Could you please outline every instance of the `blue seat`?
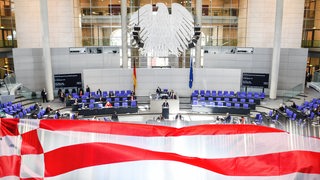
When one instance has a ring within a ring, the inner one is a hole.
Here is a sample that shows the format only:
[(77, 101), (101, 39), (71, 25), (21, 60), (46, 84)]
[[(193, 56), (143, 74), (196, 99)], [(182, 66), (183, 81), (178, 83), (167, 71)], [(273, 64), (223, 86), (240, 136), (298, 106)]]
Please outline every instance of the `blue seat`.
[(229, 102), (227, 102), (226, 105), (227, 107), (231, 107), (231, 103)]
[(122, 107), (128, 107), (128, 103), (127, 102), (123, 102), (122, 105)]
[(233, 105), (237, 108), (240, 108), (240, 103), (236, 103)]
[(197, 100), (193, 100), (192, 103), (192, 105), (198, 105), (198, 101)]
[(232, 98), (232, 102), (237, 102), (238, 101), (237, 98)]
[(254, 100), (255, 99), (249, 99), (249, 103), (253, 104), (254, 102), (255, 104)]
[(205, 97), (200, 97), (200, 101), (205, 101)]
[(215, 102), (212, 101), (210, 102), (209, 103), (210, 106), (215, 106)]
[(94, 108), (94, 104), (90, 103), (89, 105), (89, 109), (93, 109)]
[(131, 101), (131, 107), (136, 107), (137, 105), (137, 101), (133, 100), (135, 101)]
[(245, 103), (246, 101), (246, 99), (242, 98), (241, 97), (240, 102)]
[(224, 106), (223, 102), (219, 101), (217, 105), (217, 106), (221, 106), (219, 107)]
[(212, 96), (214, 97), (217, 96), (216, 91), (214, 89), (212, 92)]
[(223, 94), (223, 96), (226, 96), (224, 97), (229, 96), (229, 92), (228, 91), (224, 91)]
[(107, 91), (103, 91), (102, 96), (103, 98), (104, 96), (104, 98), (108, 96), (108, 92)]
[(224, 101), (228, 102), (229, 100), (230, 102), (230, 98), (226, 97), (225, 96)]
[(209, 101), (213, 101), (213, 97), (209, 97), (208, 100)]
[(203, 96), (205, 95), (205, 90), (200, 90), (200, 95)]
[(248, 109), (249, 109), (249, 105), (247, 104), (243, 104), (243, 108)]
[(215, 99), (217, 100), (215, 101), (221, 101), (221, 98), (219, 97)]
[(211, 96), (211, 91), (210, 90), (206, 90), (205, 95), (207, 97)]
[(120, 107), (120, 103), (119, 102), (115, 102), (114, 105), (115, 108), (119, 108)]
[(103, 108), (103, 104), (101, 103), (99, 103), (98, 106), (98, 108)]
[(223, 96), (222, 91), (218, 91), (218, 96)]
[(118, 98), (117, 96), (114, 100), (115, 102), (119, 102), (120, 100), (119, 96)]

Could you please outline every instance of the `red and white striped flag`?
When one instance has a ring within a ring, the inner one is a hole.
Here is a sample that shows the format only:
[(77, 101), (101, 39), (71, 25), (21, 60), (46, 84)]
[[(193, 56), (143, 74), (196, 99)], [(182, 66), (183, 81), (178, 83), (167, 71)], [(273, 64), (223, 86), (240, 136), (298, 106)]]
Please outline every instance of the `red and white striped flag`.
[(140, 124), (134, 124), (77, 120), (46, 120), (0, 119), (1, 138), (0, 161), (0, 180), (15, 179), (23, 180), (36, 179), (42, 180), (81, 179), (108, 179), (123, 180), (130, 179), (149, 180), (188, 179), (186, 180), (237, 179), (245, 180), (250, 179), (320, 179), (320, 139), (289, 134), (280, 130), (262, 126), (248, 125), (203, 125), (178, 128)]

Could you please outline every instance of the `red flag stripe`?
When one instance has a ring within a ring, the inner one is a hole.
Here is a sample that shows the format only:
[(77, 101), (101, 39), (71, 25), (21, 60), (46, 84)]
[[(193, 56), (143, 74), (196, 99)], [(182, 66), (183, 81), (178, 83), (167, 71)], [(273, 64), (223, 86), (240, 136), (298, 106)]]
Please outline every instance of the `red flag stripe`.
[(40, 142), (38, 137), (37, 130), (33, 130), (31, 131), (30, 131), (21, 135), (22, 139), (21, 153), (22, 155), (27, 154), (39, 154), (43, 153), (43, 150)]
[(253, 156), (231, 158), (213, 159), (207, 159), (183, 156), (177, 154), (152, 151), (133, 147), (107, 143), (89, 143), (85, 144), (82, 144), (64, 147), (44, 154), (45, 164), (46, 169), (45, 173), (45, 177), (49, 177), (58, 175), (81, 168), (99, 165), (133, 161), (154, 160), (160, 160), (175, 161), (184, 163), (199, 167), (221, 174), (232, 176), (276, 176), (299, 172), (304, 173), (309, 173), (320, 174), (320, 166), (319, 161), (320, 157), (320, 153), (304, 151), (293, 151)]
[[(108, 122), (108, 123), (96, 121), (89, 121), (91, 122), (80, 120), (75, 121), (65, 120), (59, 120), (59, 122), (54, 121), (50, 120), (42, 120), (40, 123), (40, 128), (55, 131), (67, 130), (69, 131), (92, 132), (98, 133), (115, 134), (121, 135), (142, 136), (146, 137), (149, 136), (170, 136), (193, 135), (223, 135), (259, 133), (284, 132), (284, 131), (277, 129), (264, 126), (248, 125), (205, 125), (191, 126), (180, 128), (176, 128), (164, 126), (153, 126), (142, 124), (118, 123), (114, 123)], [(87, 126), (89, 122), (90, 126)]]
[(10, 135), (10, 136), (19, 135), (19, 131), (18, 127), (19, 119), (0, 118), (0, 137), (2, 137)]
[(20, 169), (21, 161), (21, 157), (16, 155), (11, 155), (13, 156), (0, 156), (0, 178), (8, 176), (15, 176), (19, 177), (20, 175)]

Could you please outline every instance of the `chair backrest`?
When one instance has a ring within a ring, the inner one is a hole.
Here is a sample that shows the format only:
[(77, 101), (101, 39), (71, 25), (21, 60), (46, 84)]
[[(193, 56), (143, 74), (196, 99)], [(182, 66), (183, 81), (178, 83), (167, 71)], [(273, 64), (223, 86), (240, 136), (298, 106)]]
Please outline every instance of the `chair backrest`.
[(212, 91), (212, 96), (217, 96), (217, 95), (215, 90)]
[(213, 101), (213, 97), (209, 97), (208, 99), (209, 101)]
[(230, 98), (226, 97), (225, 96), (224, 101), (228, 102), (229, 100), (230, 102)]
[(120, 107), (120, 103), (119, 102), (115, 102), (114, 105), (115, 109), (116, 108)]
[(137, 105), (137, 101), (133, 100), (135, 101), (131, 101), (131, 107), (136, 107)]
[(237, 98), (232, 98), (232, 102), (237, 102), (238, 101)]
[(192, 103), (192, 105), (198, 105), (198, 101), (197, 100), (193, 100)]
[(235, 103), (235, 105), (233, 105), (237, 108), (240, 108), (240, 103)]
[(200, 101), (205, 101), (205, 97), (200, 97)]
[(249, 103), (254, 103), (254, 99), (249, 99)]
[(240, 102), (245, 103), (246, 101), (246, 99), (242, 98), (241, 97)]
[(243, 104), (243, 108), (248, 109), (249, 109), (249, 105), (247, 104)]
[(223, 102), (219, 101), (217, 105), (219, 106), (223, 106)]
[(231, 103), (229, 102), (227, 102), (226, 105), (227, 107), (231, 107)]
[(128, 103), (127, 102), (123, 102), (122, 105), (122, 107), (128, 107)]
[(94, 104), (92, 103), (90, 103), (89, 106), (90, 109), (93, 109), (94, 108)]
[(221, 98), (219, 97), (215, 99), (217, 100), (215, 101), (221, 101)]

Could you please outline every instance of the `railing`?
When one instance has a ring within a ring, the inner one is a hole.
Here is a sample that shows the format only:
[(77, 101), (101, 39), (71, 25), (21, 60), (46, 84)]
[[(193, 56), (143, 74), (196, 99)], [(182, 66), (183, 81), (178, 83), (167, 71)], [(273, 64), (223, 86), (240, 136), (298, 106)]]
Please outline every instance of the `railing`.
[(304, 92), (304, 84), (300, 84), (296, 86), (291, 89), (287, 90), (285, 90), (282, 97), (283, 97), (283, 102), (285, 102), (289, 100), (290, 99), (291, 99), (299, 94), (300, 94)]
[(316, 82), (320, 82), (320, 70), (314, 72), (313, 80), (311, 81)]

